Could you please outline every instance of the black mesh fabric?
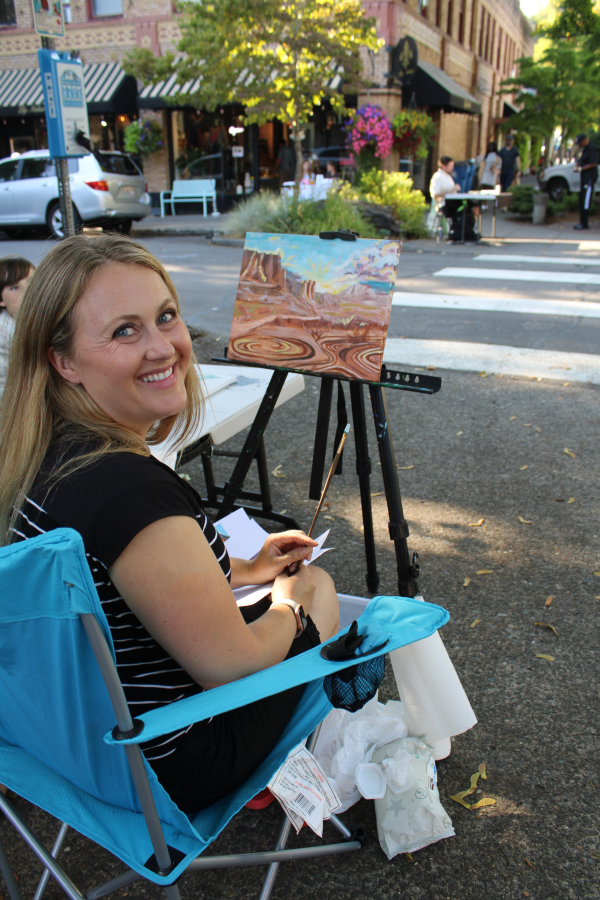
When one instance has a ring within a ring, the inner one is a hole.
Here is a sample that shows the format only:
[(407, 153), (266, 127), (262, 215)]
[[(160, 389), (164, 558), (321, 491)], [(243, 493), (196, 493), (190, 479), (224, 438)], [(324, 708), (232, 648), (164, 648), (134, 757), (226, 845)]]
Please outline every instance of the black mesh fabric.
[(384, 676), (385, 668), (385, 655), (380, 656), (325, 677), (324, 682), (324, 690), (333, 707), (355, 712), (362, 708), (368, 701), (374, 697)]

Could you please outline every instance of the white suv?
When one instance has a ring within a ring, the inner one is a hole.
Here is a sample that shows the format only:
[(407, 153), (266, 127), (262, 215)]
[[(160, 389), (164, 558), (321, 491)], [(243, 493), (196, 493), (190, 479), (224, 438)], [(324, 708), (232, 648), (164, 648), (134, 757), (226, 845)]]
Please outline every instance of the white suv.
[(572, 171), (576, 162), (572, 162), (553, 165), (540, 172), (538, 178), (541, 189), (547, 192), (551, 199), (558, 202), (566, 195), (573, 193), (578, 193), (580, 189), (580, 173)]
[[(150, 213), (151, 203), (144, 177), (129, 155), (113, 151), (95, 151), (94, 154), (69, 159), (70, 186), (76, 225), (108, 226), (128, 234), (133, 220), (140, 220)], [(63, 237), (58, 188), (54, 161), (47, 150), (26, 151), (17, 157), (0, 160), (0, 229), (12, 235), (32, 226), (46, 225), (54, 236)]]

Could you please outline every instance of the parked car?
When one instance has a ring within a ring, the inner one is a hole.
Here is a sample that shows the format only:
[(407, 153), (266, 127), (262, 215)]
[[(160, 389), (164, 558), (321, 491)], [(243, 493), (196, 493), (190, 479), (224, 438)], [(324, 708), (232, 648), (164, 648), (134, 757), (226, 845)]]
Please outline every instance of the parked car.
[(223, 162), (221, 152), (200, 157), (188, 164), (183, 173), (185, 178), (196, 179), (201, 179), (210, 178), (215, 179), (217, 190), (221, 190), (223, 178), (222, 171), (222, 166)]
[(580, 189), (580, 173), (573, 171), (576, 162), (572, 162), (559, 164), (550, 166), (539, 173), (538, 178), (541, 189), (547, 192), (552, 200), (558, 202), (565, 196), (573, 192), (578, 193)]
[[(133, 221), (139, 221), (150, 213), (151, 203), (143, 174), (128, 155), (113, 151), (98, 151), (79, 158), (68, 159), (71, 194), (76, 225), (102, 226), (129, 233)], [(0, 160), (0, 229), (13, 234), (30, 227), (46, 225), (52, 234), (58, 237), (63, 237), (58, 187), (54, 160), (50, 158), (48, 150), (26, 151), (19, 156)]]
[(321, 174), (325, 174), (327, 165), (330, 162), (336, 163), (340, 175), (343, 169), (353, 168), (355, 164), (351, 158), (348, 148), (344, 146), (332, 146), (316, 148), (310, 152), (310, 156), (313, 160), (316, 167), (320, 170)]

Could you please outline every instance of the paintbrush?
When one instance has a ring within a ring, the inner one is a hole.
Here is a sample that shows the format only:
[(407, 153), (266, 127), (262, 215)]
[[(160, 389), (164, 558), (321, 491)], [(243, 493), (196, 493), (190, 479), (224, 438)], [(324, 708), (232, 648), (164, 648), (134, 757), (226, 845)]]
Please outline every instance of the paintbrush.
[[(347, 424), (345, 428), (331, 466), (309, 529), (307, 537), (311, 537), (319, 514), (326, 496), (330, 483), (335, 472), (344, 447), (345, 442), (350, 431), (350, 424)], [(288, 574), (292, 575), (297, 572), (301, 563), (291, 564), (288, 568)]]

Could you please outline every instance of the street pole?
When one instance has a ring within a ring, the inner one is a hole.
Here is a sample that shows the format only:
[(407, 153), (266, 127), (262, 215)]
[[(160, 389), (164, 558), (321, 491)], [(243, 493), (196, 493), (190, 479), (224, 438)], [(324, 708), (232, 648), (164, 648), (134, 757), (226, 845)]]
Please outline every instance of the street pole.
[[(75, 228), (72, 203), (71, 198), (68, 164), (67, 158), (55, 158), (56, 173), (58, 178), (59, 198), (64, 237), (69, 237), (75, 234)], [(55, 50), (55, 40), (47, 37), (41, 37), (42, 49)]]

